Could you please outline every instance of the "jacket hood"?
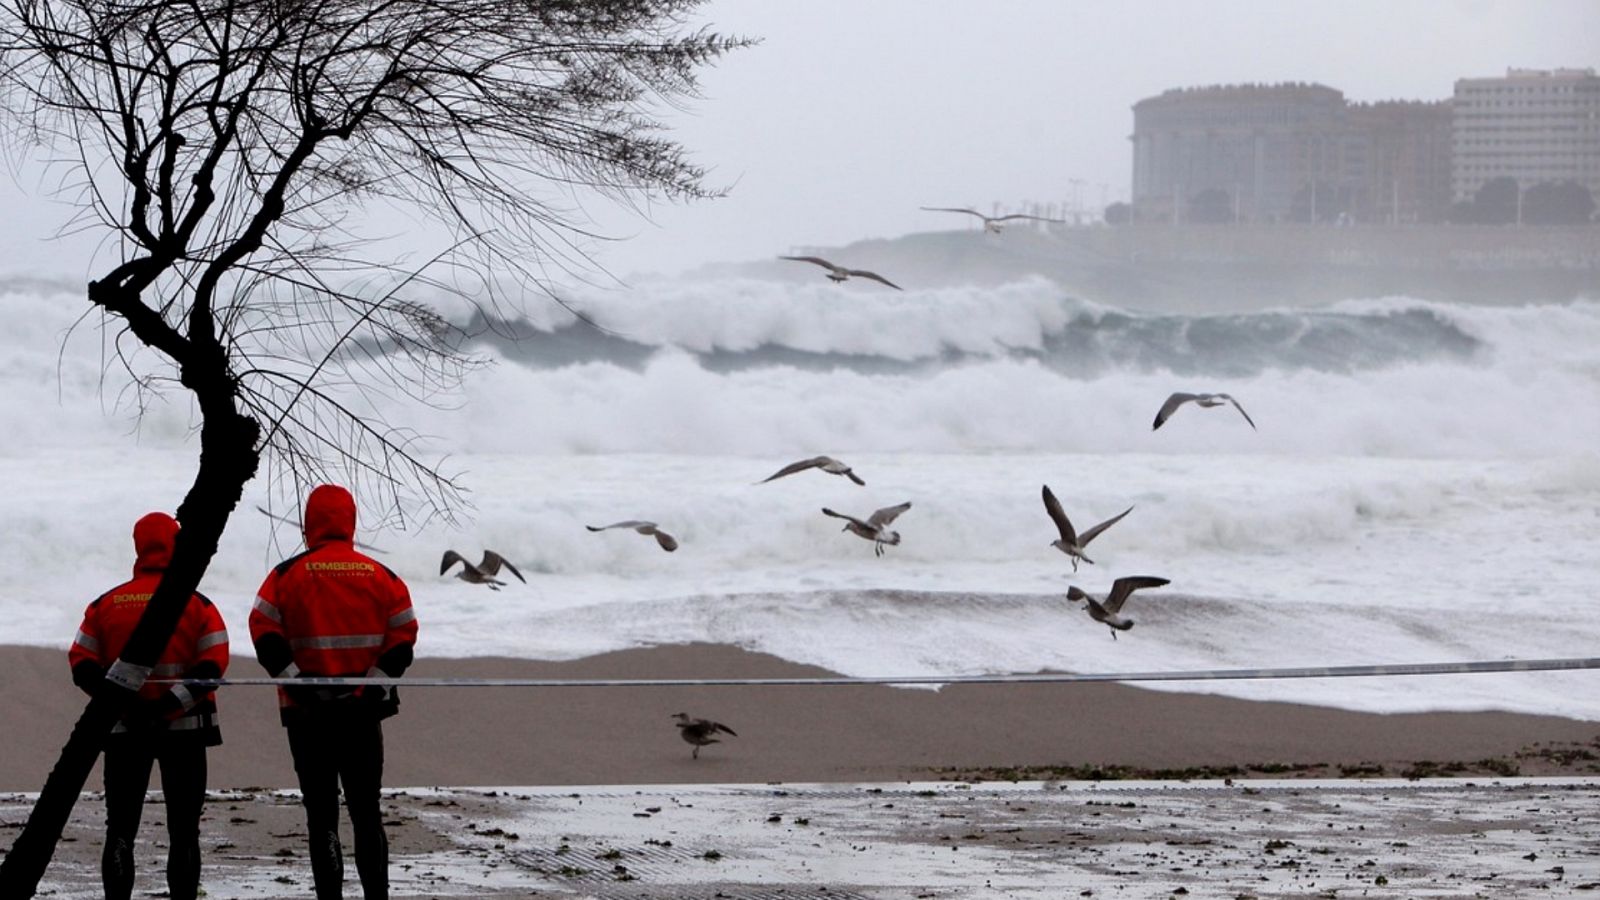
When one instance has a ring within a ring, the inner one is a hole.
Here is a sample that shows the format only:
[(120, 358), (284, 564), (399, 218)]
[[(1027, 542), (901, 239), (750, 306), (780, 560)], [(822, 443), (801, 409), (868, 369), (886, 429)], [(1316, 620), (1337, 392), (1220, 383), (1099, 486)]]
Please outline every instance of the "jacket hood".
[(356, 507), (352, 496), (348, 490), (339, 485), (323, 484), (314, 489), (307, 499), (303, 523), (306, 545), (309, 549), (331, 541), (352, 541), (356, 523)]
[(136, 552), (135, 575), (164, 571), (170, 562), (177, 534), (181, 526), (172, 516), (162, 512), (151, 512), (140, 518), (134, 525), (133, 536)]

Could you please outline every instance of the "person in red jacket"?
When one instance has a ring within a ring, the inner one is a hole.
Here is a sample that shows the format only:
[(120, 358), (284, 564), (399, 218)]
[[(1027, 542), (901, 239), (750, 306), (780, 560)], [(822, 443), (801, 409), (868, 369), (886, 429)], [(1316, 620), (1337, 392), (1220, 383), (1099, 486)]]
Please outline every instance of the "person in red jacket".
[[(273, 677), (401, 676), (412, 661), (418, 626), (405, 583), (386, 567), (355, 549), (356, 506), (350, 492), (338, 485), (320, 485), (307, 498), (303, 523), (306, 551), (275, 566), (261, 586), (248, 622), (259, 661)], [(342, 898), (343, 864), (338, 834), (338, 802), (341, 783), (352, 826), (358, 874), (366, 900), (386, 899), (388, 851), (379, 805), (383, 759), (381, 720), (398, 712), (398, 693), (378, 685), (351, 689), (279, 688), (280, 709), (305, 806), (314, 885), (318, 900)]]
[[(197, 895), (200, 875), (199, 826), (207, 777), (206, 749), (221, 743), (213, 691), (182, 683), (146, 682), (130, 710), (122, 716), (105, 742), (103, 771), (107, 819), (101, 874), (107, 900), (128, 900), (135, 878), (133, 848), (152, 767), (159, 762), (170, 843), (166, 871), (171, 900), (193, 900)], [(152, 512), (139, 519), (132, 532), (137, 556), (132, 579), (104, 593), (88, 605), (82, 623), (68, 652), (73, 682), (91, 696), (123, 650), (171, 558), (179, 523), (166, 513)], [(151, 672), (152, 679), (221, 679), (229, 664), (228, 634), (218, 611), (202, 594), (192, 594), (173, 634)]]

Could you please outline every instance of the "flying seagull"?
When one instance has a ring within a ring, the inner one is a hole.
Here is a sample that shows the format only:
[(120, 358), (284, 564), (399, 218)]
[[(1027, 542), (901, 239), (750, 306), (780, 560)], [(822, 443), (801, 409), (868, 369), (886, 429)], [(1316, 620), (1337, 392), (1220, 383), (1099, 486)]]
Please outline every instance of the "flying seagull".
[(910, 501), (896, 506), (878, 509), (865, 521), (825, 508), (821, 509), (823, 513), (831, 517), (846, 519), (847, 523), (843, 530), (848, 531), (862, 538), (873, 541), (875, 555), (880, 556), (884, 554), (884, 545), (898, 545), (901, 540), (899, 533), (888, 529), (889, 525), (900, 515), (911, 507)]
[(588, 525), (584, 526), (593, 533), (615, 528), (628, 528), (645, 535), (652, 535), (663, 550), (670, 552), (678, 548), (678, 542), (669, 534), (658, 529), (656, 523), (652, 522), (633, 520), (628, 520), (600, 527)]
[(779, 259), (808, 262), (821, 266), (829, 270), (826, 277), (835, 282), (842, 282), (853, 276), (865, 278), (879, 282), (900, 291), (900, 287), (882, 276), (870, 271), (843, 267), (816, 256), (780, 256)]
[(1010, 214), (1002, 216), (987, 216), (973, 209), (967, 208), (919, 207), (926, 211), (939, 211), (966, 214), (977, 217), (982, 220), (984, 231), (991, 233), (999, 233), (1003, 230), (1000, 223), (1012, 220), (1028, 220), (1061, 223), (1065, 220), (1047, 218), (1024, 214)]
[(1085, 555), (1084, 548), (1099, 534), (1120, 520), (1132, 510), (1131, 506), (1121, 514), (1098, 524), (1078, 535), (1074, 530), (1060, 503), (1048, 486), (1044, 485), (1042, 491), (1043, 501), (1048, 514), (1056, 526), (1061, 537), (1050, 544), (1065, 553), (1072, 559), (1073, 571), (1077, 570), (1079, 560), (1092, 565), (1094, 561)]
[(1133, 576), (1116, 579), (1103, 604), (1075, 586), (1069, 586), (1067, 597), (1071, 602), (1087, 601), (1087, 611), (1094, 620), (1105, 624), (1112, 629), (1112, 636), (1116, 640), (1116, 632), (1130, 630), (1135, 623), (1131, 620), (1121, 616), (1120, 611), (1131, 594), (1136, 590), (1163, 586), (1170, 583), (1168, 579), (1146, 576)]
[(847, 465), (842, 462), (827, 456), (817, 456), (812, 458), (795, 462), (785, 466), (772, 475), (757, 483), (764, 483), (811, 468), (818, 468), (827, 473), (835, 475), (842, 475), (859, 485), (865, 486), (865, 482)]
[(486, 584), (493, 590), (497, 590), (506, 583), (495, 578), (503, 567), (525, 584), (525, 579), (516, 568), (499, 554), (491, 550), (485, 550), (482, 558), (476, 567), (453, 549), (445, 551), (441, 560), (440, 575), (444, 575), (455, 563), (460, 562), (463, 568), (455, 577), (472, 584)]
[(721, 723), (706, 719), (692, 718), (685, 713), (680, 712), (672, 716), (677, 720), (676, 725), (683, 740), (693, 746), (692, 758), (697, 759), (699, 750), (702, 746), (721, 742), (712, 735), (721, 732), (737, 737), (736, 732)]
[(1225, 393), (1212, 393), (1196, 394), (1176, 392), (1168, 398), (1157, 413), (1152, 426), (1152, 430), (1159, 429), (1180, 406), (1191, 401), (1202, 407), (1208, 408), (1230, 403), (1237, 409), (1254, 430), (1256, 427), (1249, 416), (1232, 396)]

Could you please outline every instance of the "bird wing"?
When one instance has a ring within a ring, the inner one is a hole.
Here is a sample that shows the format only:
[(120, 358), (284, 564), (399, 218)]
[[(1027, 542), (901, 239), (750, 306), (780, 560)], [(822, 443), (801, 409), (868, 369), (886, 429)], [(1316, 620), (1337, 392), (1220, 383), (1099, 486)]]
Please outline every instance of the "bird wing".
[(1044, 217), (1026, 214), (1010, 214), (1003, 216), (993, 217), (989, 220), (997, 222), (1022, 219), (1048, 222), (1065, 223), (1065, 220)]
[(1253, 421), (1238, 402), (1230, 395), (1225, 394), (1218, 394), (1217, 396), (1227, 399), (1241, 414), (1251, 426), (1253, 429), (1257, 429)]
[(840, 271), (841, 267), (822, 258), (814, 256), (779, 256), (780, 259), (813, 263), (833, 271)]
[(1087, 604), (1087, 611), (1091, 617), (1097, 621), (1105, 621), (1109, 616), (1114, 614), (1114, 611), (1108, 612), (1107, 608), (1090, 596), (1085, 593), (1082, 598)]
[(845, 514), (839, 513), (828, 508), (822, 508), (822, 512), (829, 516), (848, 520), (861, 528), (869, 530), (873, 530), (874, 526), (852, 516)]
[(1159, 587), (1170, 583), (1168, 579), (1146, 576), (1132, 576), (1116, 579), (1104, 604), (1105, 608), (1113, 614), (1118, 613), (1132, 592), (1139, 589)]
[(909, 509), (913, 505), (909, 501), (898, 505), (877, 510), (870, 516), (868, 521), (869, 527), (875, 528), (888, 526), (900, 515)]
[(734, 736), (738, 736), (737, 733), (730, 728), (718, 722), (711, 722), (710, 725), (713, 732), (720, 731)]
[(1117, 522), (1130, 513), (1133, 507), (1131, 506), (1120, 514), (1096, 525), (1089, 529), (1079, 536), (1079, 547), (1085, 547), (1099, 534)]
[(1043, 501), (1048, 514), (1057, 527), (1062, 541), (1066, 543), (1076, 545), (1078, 541), (1075, 531), (1058, 500), (1046, 484), (1042, 490)]
[(847, 469), (842, 473), (856, 484), (861, 486), (865, 486), (866, 482), (854, 473), (853, 470)]
[(927, 211), (940, 211), (967, 214), (983, 219), (989, 219), (975, 210), (968, 208), (927, 207), (920, 207), (920, 209)]
[(1159, 429), (1164, 422), (1184, 403), (1196, 399), (1198, 395), (1187, 393), (1177, 392), (1170, 395), (1158, 412), (1152, 426), (1152, 430)]
[(677, 541), (674, 537), (667, 533), (656, 529), (653, 533), (657, 542), (663, 550), (670, 552), (675, 551), (679, 546)]
[(638, 530), (644, 527), (654, 527), (654, 523), (637, 520), (627, 520), (614, 523), (604, 526), (585, 526), (589, 531), (596, 532), (617, 528), (625, 528)]
[(829, 457), (819, 456), (795, 462), (785, 466), (772, 475), (757, 483), (765, 483), (806, 469), (820, 466), (832, 461)]
[(1067, 598), (1073, 602), (1080, 602), (1091, 599), (1088, 594), (1075, 586), (1069, 586), (1067, 593)]
[(459, 562), (468, 569), (473, 569), (472, 564), (466, 561), (460, 554), (453, 550), (446, 550), (443, 555), (440, 568), (440, 575), (444, 575), (454, 563)]
[(873, 280), (888, 286), (897, 290), (904, 290), (897, 285), (882, 276), (870, 271), (855, 269), (845, 269), (845, 274), (852, 276), (857, 276)]
[(485, 573), (492, 576), (498, 574), (499, 570), (503, 567), (525, 584), (526, 580), (516, 568), (516, 567), (496, 552), (491, 550), (485, 550), (482, 560), (479, 564), (479, 568)]

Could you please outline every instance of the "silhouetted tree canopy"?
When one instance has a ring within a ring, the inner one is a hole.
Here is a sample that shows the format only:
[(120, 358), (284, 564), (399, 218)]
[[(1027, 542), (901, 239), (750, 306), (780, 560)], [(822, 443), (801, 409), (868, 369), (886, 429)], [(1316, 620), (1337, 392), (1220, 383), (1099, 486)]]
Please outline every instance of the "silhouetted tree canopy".
[(1113, 225), (1126, 225), (1133, 221), (1133, 207), (1128, 203), (1118, 201), (1106, 206), (1103, 213), (1103, 218), (1106, 224)]
[(1527, 224), (1548, 225), (1570, 225), (1588, 223), (1597, 207), (1589, 189), (1571, 180), (1559, 182), (1541, 182), (1525, 190), (1523, 198), (1523, 222)]
[(1503, 176), (1486, 180), (1474, 194), (1472, 220), (1478, 224), (1501, 225), (1517, 222), (1519, 186), (1515, 179)]
[[(122, 659), (135, 667), (151, 665), (216, 549), (227, 520), (263, 458), (288, 487), (339, 479), (363, 492), (364, 522), (378, 521), (419, 498), (424, 513), (448, 513), (459, 501), (456, 484), (416, 454), (416, 436), (383, 416), (397, 399), (433, 401), (474, 361), (460, 353), (454, 330), (425, 300), (449, 292), (485, 306), (514, 301), (561, 273), (584, 268), (590, 235), (577, 210), (584, 196), (698, 198), (716, 193), (649, 111), (696, 93), (695, 71), (743, 43), (687, 26), (697, 0), (0, 0), (0, 118), (13, 145), (36, 145), (53, 160), (80, 215), (69, 227), (105, 237), (86, 297), (114, 338), (118, 358), (139, 393), (181, 386), (193, 397), (201, 446), (197, 478), (177, 511), (182, 527), (170, 565)], [(0, 896), (31, 896), (64, 819), (130, 686), (108, 682), (87, 708), (17, 844), (0, 865)], [(376, 238), (400, 231), (438, 236), (423, 259), (405, 260)]]

